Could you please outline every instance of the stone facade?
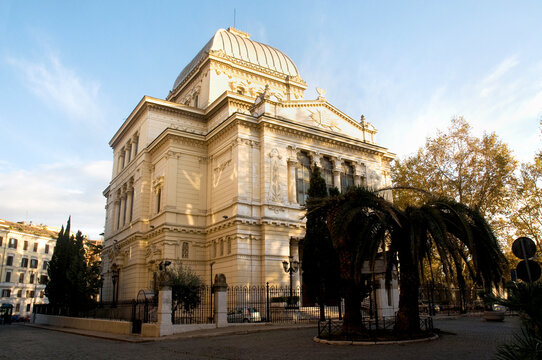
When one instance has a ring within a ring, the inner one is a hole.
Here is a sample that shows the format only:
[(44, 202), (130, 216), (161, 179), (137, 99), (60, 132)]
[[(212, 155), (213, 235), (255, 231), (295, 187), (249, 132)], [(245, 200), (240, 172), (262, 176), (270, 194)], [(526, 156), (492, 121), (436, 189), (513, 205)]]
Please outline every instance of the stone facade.
[[(107, 200), (105, 238), (103, 255), (104, 301), (113, 300), (112, 266), (119, 269), (118, 296), (119, 300), (135, 298), (139, 290), (152, 288), (158, 263), (165, 260), (180, 261), (210, 282), (211, 272), (225, 274), (230, 285), (262, 284), (266, 282), (289, 284), (289, 275), (283, 271), (282, 261), (299, 257), (298, 243), (304, 237), (305, 225), (303, 205), (311, 166), (316, 164), (324, 170), (328, 184), (343, 188), (363, 184), (377, 188), (390, 185), (389, 165), (394, 155), (375, 143), (376, 129), (362, 117), (361, 121), (354, 120), (329, 103), (322, 89), (318, 89), (319, 97), (313, 101), (304, 98), (305, 84), (292, 60), (275, 48), (251, 40), (247, 34), (234, 29), (218, 31), (177, 78), (166, 100), (144, 96), (110, 142), (114, 155), (112, 181), (103, 193)], [(299, 273), (294, 280), (299, 285)]]
[(47, 280), (47, 264), (51, 259), (54, 249), (58, 232), (51, 230), (44, 226), (35, 226), (31, 224), (16, 223), (0, 219), (0, 303), (13, 305), (13, 314), (22, 317), (27, 317), (31, 315), (34, 304), (49, 303), (45, 293), (45, 284)]

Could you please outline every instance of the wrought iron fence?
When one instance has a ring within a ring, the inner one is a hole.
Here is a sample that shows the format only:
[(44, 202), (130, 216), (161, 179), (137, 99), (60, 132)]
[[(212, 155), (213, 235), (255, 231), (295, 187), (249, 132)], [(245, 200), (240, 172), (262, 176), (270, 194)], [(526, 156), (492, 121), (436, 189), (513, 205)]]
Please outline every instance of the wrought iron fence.
[(199, 291), (198, 295), (200, 300), (198, 305), (195, 308), (187, 309), (183, 307), (182, 303), (177, 304), (173, 303), (172, 320), (172, 324), (204, 324), (213, 322), (212, 299), (213, 295), (209, 286), (204, 286)]
[[(343, 328), (344, 320), (339, 320), (329, 319), (318, 322), (318, 337), (321, 338), (328, 339), (340, 336), (343, 338), (347, 338), (353, 339), (354, 336), (361, 336), (358, 334), (363, 334), (369, 339), (375, 339), (384, 332), (393, 330), (395, 325), (395, 317), (390, 317), (382, 319), (373, 319), (369, 317), (362, 317), (362, 321), (359, 333), (353, 334), (345, 333)], [(433, 321), (432, 317), (422, 317), (419, 324), (421, 331), (429, 331), (433, 330)]]
[(39, 314), (65, 316), (100, 319), (111, 320), (138, 321), (141, 323), (157, 322), (157, 303), (154, 298), (149, 300), (139, 301), (133, 300), (129, 301), (107, 302), (97, 303), (85, 310), (74, 311), (67, 306), (61, 306), (49, 304), (37, 304), (34, 308), (35, 313)]
[[(259, 286), (239, 286), (229, 287), (227, 291), (227, 296), (228, 322), (232, 323), (249, 322), (297, 323), (310, 322), (316, 323), (320, 317), (321, 310), (320, 306), (303, 306), (300, 302), (300, 287), (290, 289), (288, 286), (278, 286), (266, 284)], [(324, 318), (340, 318), (342, 313), (342, 307), (336, 306), (323, 306)]]
[(469, 312), (484, 311), (484, 305), (480, 293), (481, 289), (466, 289), (464, 294), (462, 296), (459, 289), (439, 284), (434, 284), (429, 283), (421, 286), (419, 291), (420, 295), (420, 303), (419, 307), (420, 313), (425, 314), (433, 315), (437, 313), (443, 313), (450, 314), (462, 312)]

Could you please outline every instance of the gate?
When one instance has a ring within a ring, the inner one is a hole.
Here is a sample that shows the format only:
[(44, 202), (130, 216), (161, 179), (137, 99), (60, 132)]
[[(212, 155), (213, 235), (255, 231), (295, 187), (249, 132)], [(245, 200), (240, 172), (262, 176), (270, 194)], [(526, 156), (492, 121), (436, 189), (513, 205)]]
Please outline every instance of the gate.
[(132, 311), (131, 315), (132, 327), (132, 333), (139, 334), (141, 333), (142, 325), (143, 323), (156, 322), (157, 320), (157, 300), (153, 291), (151, 290), (140, 290), (138, 294), (137, 299), (132, 300)]

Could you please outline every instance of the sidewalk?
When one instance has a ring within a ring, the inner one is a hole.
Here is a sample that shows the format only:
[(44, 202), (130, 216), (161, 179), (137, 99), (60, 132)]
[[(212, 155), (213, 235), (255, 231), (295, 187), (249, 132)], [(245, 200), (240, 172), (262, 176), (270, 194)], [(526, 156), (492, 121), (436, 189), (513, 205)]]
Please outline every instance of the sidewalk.
[(54, 326), (27, 323), (20, 325), (31, 327), (61, 332), (96, 338), (133, 343), (155, 342), (159, 341), (180, 339), (203, 338), (230, 335), (246, 335), (246, 334), (279, 330), (298, 329), (316, 327), (316, 324), (273, 324), (269, 323), (249, 324), (238, 324), (220, 328), (197, 330), (159, 337), (145, 337), (135, 334), (130, 335), (109, 333)]

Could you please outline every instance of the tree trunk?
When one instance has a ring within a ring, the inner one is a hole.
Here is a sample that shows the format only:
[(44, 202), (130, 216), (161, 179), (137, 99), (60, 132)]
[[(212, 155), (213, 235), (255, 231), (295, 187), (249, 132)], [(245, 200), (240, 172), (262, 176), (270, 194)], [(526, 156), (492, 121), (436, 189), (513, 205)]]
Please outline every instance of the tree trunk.
[(344, 334), (358, 334), (362, 332), (363, 327), (361, 313), (361, 295), (360, 290), (353, 280), (345, 281), (344, 291), (345, 299), (345, 313), (343, 319), (343, 327), (342, 329)]
[(409, 252), (400, 257), (400, 278), (399, 309), (396, 317), (395, 330), (404, 333), (414, 333), (420, 331), (419, 317), (418, 296), (419, 287), (420, 283), (418, 270), (417, 266), (413, 262)]

